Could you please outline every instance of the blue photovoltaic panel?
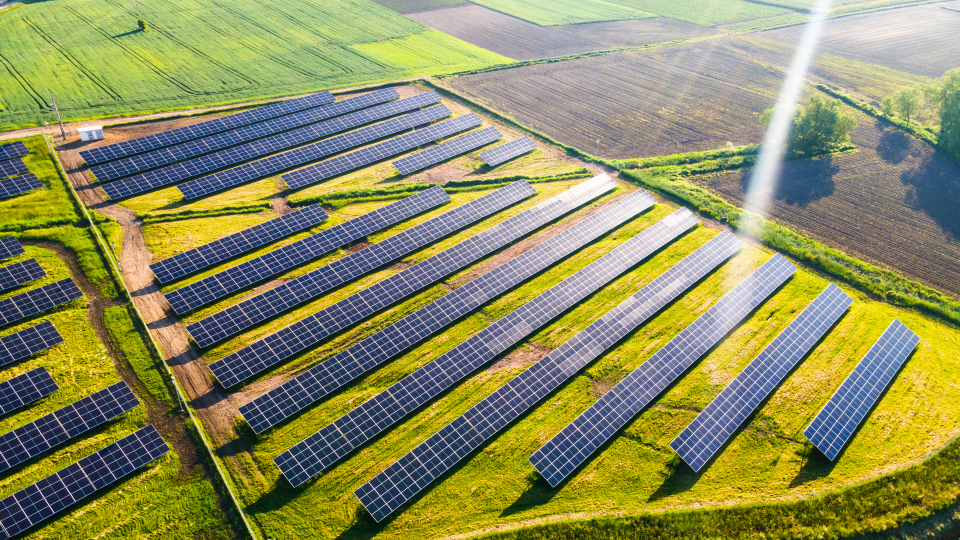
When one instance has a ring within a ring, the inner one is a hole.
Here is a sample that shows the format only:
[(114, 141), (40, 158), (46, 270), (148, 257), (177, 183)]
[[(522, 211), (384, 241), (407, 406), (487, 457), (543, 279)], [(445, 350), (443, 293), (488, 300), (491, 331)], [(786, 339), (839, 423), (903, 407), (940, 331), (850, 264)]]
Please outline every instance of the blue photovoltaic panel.
[(136, 432), (0, 501), (0, 540), (6, 540), (55, 515), (83, 499), (123, 478), (167, 453), (169, 448), (152, 424)]
[(490, 167), (494, 167), (521, 155), (537, 149), (535, 142), (530, 137), (526, 136), (484, 152), (480, 154), (481, 159), (485, 161)]
[(123, 142), (81, 151), (80, 154), (89, 166), (171, 145), (211, 135), (246, 125), (321, 106), (334, 102), (335, 98), (327, 92), (321, 92), (306, 97), (289, 100), (188, 126)]
[[(224, 387), (232, 386), (312, 346), (336, 332), (360, 321), (382, 309), (423, 289), (447, 275), (464, 267), (528, 234), (617, 186), (616, 182), (604, 175), (583, 183), (431, 257), (294, 324), (212, 364), (211, 370)], [(516, 191), (521, 191), (521, 200), (536, 192), (525, 182), (512, 184)]]
[(670, 445), (693, 470), (699, 471), (719, 450), (734, 433), (785, 378), (788, 374), (824, 335), (852, 304), (853, 300), (832, 283), (782, 332), (716, 397)]
[(103, 185), (104, 191), (114, 199), (172, 184), (190, 178), (207, 175), (190, 183), (230, 182), (234, 184), (251, 180), (251, 173), (261, 178), (319, 159), (324, 156), (361, 144), (365, 136), (381, 138), (419, 124), (410, 124), (411, 120), (424, 116), (407, 115), (394, 120), (328, 139), (318, 143), (234, 169), (229, 169), (211, 176), (212, 172), (289, 149), (375, 121), (418, 109), (440, 101), (439, 96), (432, 92), (337, 117), (329, 120), (230, 148)]
[(71, 278), (67, 278), (58, 282), (52, 283), (0, 301), (0, 325), (8, 324), (50, 309), (82, 297), (83, 294)]
[(150, 265), (150, 267), (160, 282), (166, 283), (208, 267), (233, 257), (321, 223), (329, 217), (318, 205), (312, 205), (247, 229)]
[(672, 268), (558, 348), (513, 379), (358, 489), (355, 494), (374, 519), (380, 521), (393, 512), (417, 493), (575, 374), (696, 283), (743, 245), (732, 233), (717, 238)]
[(910, 355), (921, 339), (900, 321), (894, 320), (854, 369), (803, 433), (830, 461), (836, 458)]
[(46, 273), (35, 259), (28, 260), (0, 267), (0, 291), (4, 291), (40, 278), (45, 276)]
[(778, 253), (629, 375), (530, 457), (530, 461), (551, 486), (555, 487), (641, 410), (648, 405), (668, 386), (685, 372), (696, 360), (717, 343), (793, 274), (797, 269)]
[(15, 158), (13, 159), (4, 161), (0, 161), (0, 178), (14, 176), (29, 173), (29, 169), (22, 160), (22, 158)]
[(52, 324), (48, 320), (40, 324), (20, 331), (10, 335), (0, 338), (0, 366), (8, 365), (36, 353), (62, 343), (63, 339)]
[[(316, 258), (332, 250), (448, 202), (450, 198), (438, 185), (431, 188), (283, 247), (260, 257), (245, 262), (166, 294), (165, 298), (177, 313), (182, 314), (285, 271)], [(361, 256), (351, 260), (362, 260)]]
[(470, 114), (442, 122), (332, 159), (327, 160), (318, 164), (283, 175), (282, 178), (287, 185), (295, 189), (304, 187), (346, 172), (352, 171), (408, 151), (437, 140), (479, 126), (482, 122), (480, 118), (471, 112)]
[(21, 375), (0, 383), (0, 415), (5, 415), (10, 412), (49, 395), (56, 391), (59, 387), (44, 367), (40, 367)]
[(0, 238), (0, 260), (20, 255), (25, 252), (23, 248), (14, 236)]
[(625, 272), (696, 224), (698, 220), (687, 209), (680, 209), (566, 279), (515, 310), (363, 404), (275, 458), (275, 463), (293, 487), (297, 487), (414, 410), (512, 347)]
[(21, 141), (16, 141), (18, 142), (0, 145), (0, 161), (7, 160), (27, 155), (30, 153), (25, 144)]
[(464, 315), (542, 271), (608, 231), (632, 218), (655, 204), (655, 200), (647, 193), (641, 190), (627, 197), (491, 271), (462, 286), (386, 328), (244, 405), (238, 410), (256, 433), (261, 433), (285, 419), (433, 334)]
[(489, 127), (457, 138), (406, 157), (393, 162), (394, 167), (403, 175), (408, 175), (436, 164), (453, 157), (458, 156), (502, 138), (502, 134), (494, 127)]
[(65, 407), (0, 436), (0, 474), (57, 446), (115, 418), (139, 405), (139, 401), (124, 382), (119, 382), (103, 390), (81, 399)]
[(0, 180), (0, 198), (4, 198), (9, 197), (30, 191), (44, 188), (43, 183), (32, 173), (3, 180)]
[[(280, 133), (396, 99), (401, 96), (394, 88), (389, 88), (312, 109), (210, 136), (132, 156), (90, 167), (98, 180), (102, 182), (140, 173), (174, 163)], [(287, 143), (294, 143), (290, 136), (284, 136)]]
[[(376, 124), (329, 138), (313, 144), (200, 178), (177, 186), (184, 198), (191, 200), (253, 180), (270, 177), (285, 171), (299, 167), (335, 154), (358, 147), (437, 120), (450, 116), (451, 112), (445, 105), (437, 105)], [(408, 106), (411, 102), (402, 100), (346, 116), (362, 115), (381, 107), (390, 109)], [(429, 92), (409, 99), (419, 101), (435, 99), (439, 102), (439, 97)]]

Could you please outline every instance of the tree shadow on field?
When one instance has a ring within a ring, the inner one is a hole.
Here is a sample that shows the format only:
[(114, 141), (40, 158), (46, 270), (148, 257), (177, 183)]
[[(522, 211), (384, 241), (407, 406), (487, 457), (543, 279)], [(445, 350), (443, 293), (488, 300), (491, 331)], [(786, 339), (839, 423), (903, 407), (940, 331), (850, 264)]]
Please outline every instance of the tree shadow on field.
[[(833, 156), (828, 155), (817, 159), (809, 159), (785, 162), (782, 167), (779, 181), (774, 189), (773, 198), (790, 205), (803, 207), (813, 202), (832, 195), (835, 190), (834, 176), (839, 173), (840, 167), (834, 163)], [(740, 180), (742, 192), (746, 194), (749, 190), (749, 182), (755, 168), (744, 173)]]
[(904, 185), (910, 188), (904, 203), (908, 206), (922, 212), (934, 221), (955, 241), (960, 240), (960, 215), (957, 210), (960, 203), (960, 167), (936, 151), (925, 151), (915, 166), (902, 171), (899, 176)]
[(660, 487), (653, 493), (649, 497), (647, 502), (652, 503), (673, 495), (685, 492), (691, 489), (700, 479), (707, 467), (703, 467), (700, 472), (695, 471), (682, 459), (675, 454), (667, 464), (669, 472)]
[(911, 155), (913, 139), (905, 133), (898, 129), (886, 125), (882, 125), (878, 119), (876, 127), (881, 133), (876, 150), (879, 156), (884, 162), (895, 165), (899, 164)]

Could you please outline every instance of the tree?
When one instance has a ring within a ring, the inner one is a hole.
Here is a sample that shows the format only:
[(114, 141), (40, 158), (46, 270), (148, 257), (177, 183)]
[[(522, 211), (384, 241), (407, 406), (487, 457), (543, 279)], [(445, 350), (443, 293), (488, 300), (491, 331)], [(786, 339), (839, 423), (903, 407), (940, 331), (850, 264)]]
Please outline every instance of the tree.
[[(850, 143), (849, 133), (857, 127), (857, 121), (853, 114), (845, 109), (841, 101), (813, 95), (807, 107), (797, 107), (794, 113), (791, 129), (787, 142), (788, 152), (809, 156), (829, 152), (838, 147)], [(761, 117), (761, 122), (766, 129), (773, 116), (773, 109), (768, 109)]]
[(924, 104), (924, 91), (918, 87), (910, 87), (897, 92), (891, 96), (885, 97), (881, 103), (881, 107), (887, 116), (892, 116), (895, 114), (903, 118), (907, 121), (907, 128), (909, 129), (912, 118), (917, 115)]
[(138, 26), (141, 31), (147, 31), (149, 27), (147, 23), (144, 19), (138, 19)]
[(954, 69), (947, 72), (930, 86), (924, 89), (927, 101), (933, 106), (940, 121), (940, 130), (938, 141), (940, 147), (954, 157), (960, 159), (960, 69)]

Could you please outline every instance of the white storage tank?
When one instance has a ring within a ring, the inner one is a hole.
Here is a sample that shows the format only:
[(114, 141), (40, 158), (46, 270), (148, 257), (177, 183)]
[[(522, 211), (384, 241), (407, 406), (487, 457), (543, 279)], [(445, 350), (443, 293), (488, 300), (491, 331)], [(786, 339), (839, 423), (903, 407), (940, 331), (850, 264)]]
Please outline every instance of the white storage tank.
[(77, 128), (82, 141), (95, 141), (104, 139), (104, 136), (102, 126), (86, 126)]

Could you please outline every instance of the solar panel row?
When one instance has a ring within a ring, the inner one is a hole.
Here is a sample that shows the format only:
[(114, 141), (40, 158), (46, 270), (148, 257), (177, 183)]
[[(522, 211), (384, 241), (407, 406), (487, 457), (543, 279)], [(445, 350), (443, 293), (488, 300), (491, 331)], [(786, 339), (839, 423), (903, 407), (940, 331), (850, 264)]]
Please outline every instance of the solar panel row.
[(17, 256), (23, 254), (25, 251), (16, 238), (12, 236), (0, 238), (0, 260), (1, 260)]
[[(363, 110), (283, 133), (230, 148), (103, 185), (104, 191), (114, 199), (142, 192), (206, 174), (292, 148), (375, 121), (418, 109), (441, 100), (435, 93), (428, 93)], [(255, 171), (262, 175), (267, 171), (274, 173), (299, 165), (309, 155), (312, 162), (330, 153), (355, 146), (364, 140), (363, 134), (381, 138), (400, 130), (412, 127), (402, 117), (391, 122), (371, 126), (361, 133), (353, 132), (270, 158), (269, 162), (255, 162), (244, 166), (243, 170), (231, 169), (218, 173), (217, 179), (227, 178), (234, 182), (244, 182), (250, 179), (248, 175)], [(217, 180), (205, 177), (193, 182), (214, 182)], [(276, 169), (281, 163), (284, 167)], [(398, 121), (403, 128), (397, 126)]]
[[(177, 186), (183, 196), (187, 199), (191, 200), (256, 179), (265, 178), (377, 140), (447, 117), (452, 113), (443, 104), (425, 109), (417, 111), (370, 126), (323, 140), (319, 142), (201, 178)], [(383, 107), (400, 107), (405, 100), (388, 104)], [(426, 100), (431, 98), (426, 93), (410, 99)]]
[(34, 258), (24, 261), (8, 265), (0, 268), (0, 292), (43, 277), (47, 275)]
[(453, 157), (458, 156), (502, 138), (502, 134), (494, 127), (488, 127), (427, 149), (393, 162), (394, 167), (403, 175), (408, 175), (436, 164)]
[(8, 324), (22, 319), (82, 297), (83, 294), (71, 278), (66, 279), (37, 288), (4, 300), (0, 301), (0, 325)]
[(16, 158), (4, 161), (0, 161), (0, 178), (9, 177), (29, 173), (29, 170), (21, 158)]
[(169, 448), (152, 424), (136, 432), (0, 501), (0, 540), (10, 538), (51, 517), (77, 502), (117, 481), (167, 453)]
[(529, 460), (551, 486), (556, 486), (640, 411), (648, 405), (702, 355), (721, 340), (731, 329), (758, 306), (796, 271), (795, 267), (778, 253), (741, 283), (643, 364), (625, 378), (558, 434), (532, 455)]
[(468, 375), (480, 366), (492, 360), (650, 255), (673, 240), (699, 221), (687, 210), (682, 209), (649, 228), (589, 265), (520, 307), (371, 399), (276, 457), (274, 462), (294, 488), (300, 485), (434, 397)]
[(0, 436), (0, 473), (41, 454), (134, 408), (140, 403), (125, 382), (119, 382), (105, 389), (83, 398), (65, 407)]
[(739, 249), (743, 244), (731, 234), (715, 239), (679, 263), (545, 357), (479, 403), (358, 489), (355, 494), (374, 519), (380, 521), (498, 432), (668, 304), (682, 294)]
[(530, 137), (526, 136), (484, 152), (480, 154), (481, 159), (485, 161), (490, 167), (495, 167), (509, 160), (531, 151), (538, 149), (535, 143)]
[(608, 231), (632, 218), (655, 204), (655, 200), (641, 189), (611, 206), (442, 297), (320, 364), (302, 373), (267, 393), (240, 407), (239, 412), (256, 433), (261, 433), (368, 371), (383, 363), (488, 301), (547, 268)]
[(672, 447), (691, 468), (698, 471), (711, 459), (774, 389), (825, 334), (854, 301), (835, 285), (831, 284), (732, 381), (671, 443)]
[(325, 105), (334, 102), (335, 98), (327, 92), (321, 92), (306, 97), (284, 101), (271, 105), (209, 120), (204, 122), (131, 140), (79, 152), (87, 164), (92, 165), (121, 158), (128, 155), (136, 154), (206, 136), (300, 111)]
[(287, 185), (295, 189), (301, 188), (331, 177), (366, 166), (440, 139), (478, 126), (482, 123), (479, 117), (470, 112), (470, 114), (451, 119), (356, 151), (348, 154), (324, 161), (318, 164), (283, 175), (282, 178)]
[(42, 189), (45, 185), (32, 173), (11, 178), (10, 179), (0, 180), (0, 198), (6, 198), (33, 190)]
[(149, 266), (160, 282), (166, 283), (208, 267), (228, 259), (316, 225), (328, 219), (327, 214), (317, 205), (312, 205), (193, 249), (184, 252)]
[(146, 171), (191, 158), (305, 126), (399, 98), (399, 93), (393, 88), (388, 88), (301, 112), (246, 126), (207, 137), (202, 138), (93, 166), (91, 170), (101, 182), (111, 180)]
[(288, 245), (269, 253), (213, 275), (165, 295), (167, 300), (179, 315), (226, 296), (231, 293), (261, 281), (316, 258), (336, 248), (393, 225), (449, 201), (449, 197), (438, 185), (366, 214)]
[(918, 336), (898, 320), (894, 320), (866, 354), (803, 433), (829, 460), (834, 460), (845, 446), (920, 341)]
[[(616, 183), (608, 177), (598, 177), (573, 188), (427, 259), (339, 302), (211, 365), (211, 369), (224, 386), (231, 386), (317, 343), (321, 340), (430, 285), (447, 275), (468, 265), (616, 187)], [(521, 186), (530, 193), (534, 191), (525, 181)]]
[(30, 327), (10, 335), (0, 338), (0, 366), (5, 366), (63, 342), (63, 339), (50, 322), (46, 321), (38, 325)]
[(59, 387), (44, 367), (40, 367), (0, 383), (0, 415), (4, 415), (49, 395), (56, 391)]
[(0, 145), (0, 161), (6, 160), (27, 155), (30, 153), (25, 144), (21, 141)]

